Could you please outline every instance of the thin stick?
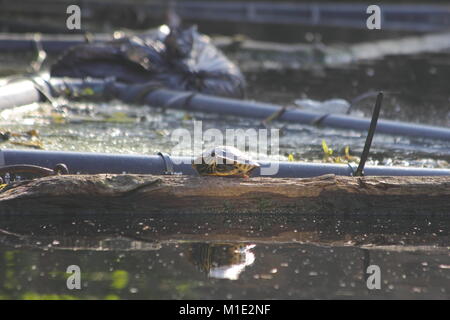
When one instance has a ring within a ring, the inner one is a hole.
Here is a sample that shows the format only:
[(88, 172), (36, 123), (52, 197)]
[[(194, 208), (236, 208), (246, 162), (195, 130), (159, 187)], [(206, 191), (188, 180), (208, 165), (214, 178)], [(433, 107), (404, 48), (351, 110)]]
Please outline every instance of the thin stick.
[(366, 160), (367, 160), (372, 142), (380, 112), (383, 98), (383, 94), (384, 93), (380, 92), (377, 97), (377, 98), (372, 117), (365, 143), (358, 167), (355, 172), (353, 176), (363, 176), (363, 172)]

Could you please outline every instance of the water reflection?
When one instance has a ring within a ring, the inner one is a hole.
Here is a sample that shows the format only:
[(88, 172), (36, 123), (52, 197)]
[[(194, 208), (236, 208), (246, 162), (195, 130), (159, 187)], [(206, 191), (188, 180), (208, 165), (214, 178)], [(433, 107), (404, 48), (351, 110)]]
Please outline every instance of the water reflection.
[(191, 262), (212, 278), (222, 279), (237, 280), (246, 267), (254, 263), (255, 259), (254, 253), (250, 250), (256, 246), (253, 244), (249, 245), (243, 244), (220, 244), (194, 243), (189, 250), (188, 258)]
[[(0, 298), (29, 299), (43, 298), (74, 299), (251, 299), (281, 298), (288, 299), (319, 298), (450, 298), (450, 231), (450, 217), (429, 215), (425, 217), (401, 216), (372, 217), (368, 216), (322, 217), (288, 215), (174, 215), (131, 216), (90, 216), (31, 217), (5, 216), (0, 223)], [(72, 264), (79, 265), (82, 272), (82, 290), (67, 290), (66, 285), (66, 267)], [(380, 266), (382, 273), (382, 290), (368, 290), (366, 284), (367, 266), (372, 264)]]

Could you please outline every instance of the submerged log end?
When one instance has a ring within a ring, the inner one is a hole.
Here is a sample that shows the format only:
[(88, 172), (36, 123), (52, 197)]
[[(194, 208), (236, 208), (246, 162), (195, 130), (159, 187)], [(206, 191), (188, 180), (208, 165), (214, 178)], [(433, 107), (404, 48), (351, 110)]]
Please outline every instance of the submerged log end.
[(28, 181), (13, 183), (0, 191), (0, 212), (16, 214), (47, 213), (189, 213), (284, 213), (307, 214), (450, 214), (450, 177), (348, 177), (329, 175), (312, 178), (251, 178), (247, 179), (235, 178), (139, 175), (103, 175), (78, 175), (54, 176)]

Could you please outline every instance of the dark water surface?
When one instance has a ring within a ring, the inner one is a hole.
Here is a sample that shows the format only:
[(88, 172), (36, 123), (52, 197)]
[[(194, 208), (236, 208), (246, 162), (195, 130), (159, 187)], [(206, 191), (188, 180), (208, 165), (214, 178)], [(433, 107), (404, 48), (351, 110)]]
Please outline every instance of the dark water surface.
[[(269, 215), (222, 216), (182, 215), (134, 217), (125, 215), (105, 217), (78, 216), (74, 217), (41, 217), (33, 219), (26, 217), (3, 217), (0, 224), (0, 298), (25, 299), (43, 298), (86, 299), (106, 298), (111, 299), (253, 299), (356, 298), (374, 299), (387, 298), (417, 298), (450, 299), (449, 217), (442, 216), (418, 217), (405, 216), (396, 218), (389, 216), (375, 218), (366, 216), (330, 217), (309, 217)], [(66, 286), (68, 265), (78, 265), (81, 270), (82, 290), (68, 290)], [(381, 271), (381, 290), (368, 290), (365, 269), (370, 265), (378, 265)]]

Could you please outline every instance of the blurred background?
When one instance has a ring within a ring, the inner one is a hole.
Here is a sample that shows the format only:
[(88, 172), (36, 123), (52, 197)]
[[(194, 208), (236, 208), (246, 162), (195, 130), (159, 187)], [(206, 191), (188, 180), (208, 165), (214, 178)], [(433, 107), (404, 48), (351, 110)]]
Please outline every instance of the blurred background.
[[(192, 298), (248, 299), (353, 298), (429, 298), (446, 299), (450, 298), (449, 217), (438, 217), (431, 214), (426, 217), (372, 217), (220, 216), (68, 217), (29, 219), (7, 218), (0, 220), (0, 299), (127, 299)], [(370, 117), (375, 99), (371, 92), (386, 92), (381, 118), (450, 127), (450, 7), (447, 0), (424, 1), (406, 0), (368, 2), (364, 1), (228, 1), (222, 0), (194, 1), (108, 0), (0, 0), (0, 77), (15, 76), (28, 72), (37, 55), (39, 39), (69, 39), (77, 43), (92, 39), (111, 39), (115, 35), (140, 33), (166, 23), (169, 16), (176, 13), (185, 25), (194, 24), (241, 69), (247, 80), (246, 99), (295, 107), (318, 105), (331, 99), (340, 99), (352, 104), (351, 115)], [(171, 130), (181, 127), (191, 129), (194, 120), (204, 120), (202, 129), (253, 128), (261, 125), (257, 120), (178, 111), (164, 112), (156, 108), (113, 102), (70, 102), (73, 112), (63, 119), (50, 115), (48, 103), (41, 103), (22, 112), (0, 112), (0, 131), (22, 132), (39, 131), (39, 143), (33, 147), (50, 150), (153, 154), (160, 151), (170, 152), (174, 144), (170, 139)], [(294, 124), (272, 123), (281, 130), (280, 148), (282, 159), (325, 162), (322, 146), (323, 139), (338, 155), (348, 145), (353, 156), (361, 153), (367, 133)], [(449, 168), (450, 142), (375, 134), (368, 165), (377, 165)], [(67, 293), (64, 283), (67, 261), (81, 266), (84, 273), (83, 291)], [(364, 269), (370, 262), (380, 265), (383, 271), (382, 290), (375, 293), (366, 289)], [(380, 31), (366, 29), (368, 4), (381, 6), (382, 19)], [(74, 4), (81, 8), (81, 30), (66, 29), (67, 7)], [(47, 70), (64, 48), (47, 50), (42, 70)], [(11, 38), (33, 40), (21, 48), (9, 49)], [(27, 148), (26, 144), (15, 144), (4, 140), (2, 148)], [(368, 98), (354, 99), (366, 94)]]
[[(343, 99), (351, 103), (355, 98), (368, 93), (370, 97), (358, 100), (352, 107), (353, 115), (370, 117), (375, 99), (370, 93), (383, 90), (387, 94), (380, 116), (388, 119), (443, 126), (450, 126), (450, 92), (447, 87), (450, 76), (450, 8), (445, 1), (381, 1), (381, 30), (369, 30), (366, 25), (368, 3), (363, 1), (289, 1), (216, 1), (86, 0), (80, 1), (58, 0), (0, 0), (0, 30), (3, 38), (20, 36), (32, 39), (38, 34), (51, 39), (70, 37), (79, 42), (85, 39), (110, 39), (115, 35), (143, 32), (167, 22), (170, 16), (176, 14), (184, 25), (197, 24), (199, 32), (211, 37), (213, 44), (220, 48), (244, 73), (248, 83), (246, 98), (290, 106), (303, 106), (332, 99)], [(173, 129), (174, 123), (167, 125), (174, 111), (162, 121), (155, 121), (136, 132), (123, 135), (121, 127), (99, 132), (98, 126), (86, 130), (96, 132), (77, 139), (78, 130), (61, 132), (51, 127), (42, 128), (42, 132), (51, 136), (52, 148), (108, 152), (130, 152), (147, 153), (169, 148), (170, 144), (164, 137), (165, 130)], [(429, 166), (446, 166), (450, 153), (448, 144), (405, 138), (382, 136), (373, 147), (375, 163)], [(319, 130), (289, 125), (282, 141), (283, 155), (293, 154), (296, 159), (313, 160), (321, 155), (321, 142), (324, 138), (338, 150), (347, 145), (355, 152), (362, 150), (364, 134), (338, 130)], [(24, 50), (8, 50), (7, 45), (0, 49), (0, 76), (24, 73), (36, 57), (36, 50), (32, 45)], [(77, 4), (81, 9), (81, 30), (67, 30), (67, 6)], [(47, 51), (44, 69), (50, 65), (64, 48)], [(133, 109), (132, 113), (141, 112), (140, 116), (148, 115), (147, 111)], [(212, 122), (212, 126), (221, 128), (228, 124)], [(254, 124), (239, 120), (239, 124), (244, 127)], [(155, 137), (150, 144), (146, 140), (148, 136)], [(64, 142), (54, 136), (65, 136)], [(101, 141), (91, 139), (101, 136)], [(201, 119), (206, 115), (196, 115)]]

